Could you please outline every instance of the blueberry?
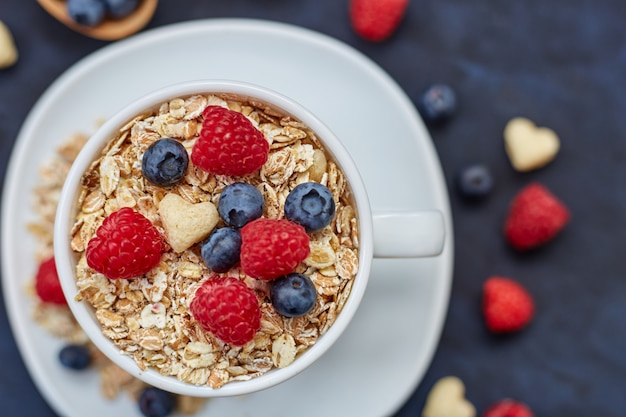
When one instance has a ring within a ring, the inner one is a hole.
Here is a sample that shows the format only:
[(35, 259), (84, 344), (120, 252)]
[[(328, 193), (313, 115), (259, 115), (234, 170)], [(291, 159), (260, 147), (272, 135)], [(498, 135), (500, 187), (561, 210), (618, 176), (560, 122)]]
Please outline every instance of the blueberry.
[(310, 278), (305, 275), (297, 273), (292, 273), (275, 279), (272, 283), (270, 290), (270, 299), (275, 310), (280, 314), (287, 317), (298, 317), (304, 315), (314, 308), (316, 301), (317, 293), (314, 285)]
[(83, 345), (71, 344), (63, 347), (59, 352), (59, 361), (64, 367), (76, 370), (82, 370), (87, 368), (91, 362), (91, 354), (88, 348)]
[(128, 15), (134, 11), (137, 7), (139, 3), (139, 0), (103, 0), (107, 11), (108, 15), (114, 18), (122, 18)]
[(103, 21), (105, 14), (105, 6), (102, 0), (68, 0), (66, 5), (68, 14), (73, 21), (81, 25), (90, 26), (96, 26)]
[(224, 227), (214, 230), (211, 234), (201, 245), (201, 255), (206, 266), (215, 272), (222, 273), (229, 270), (239, 262), (241, 242), (242, 242), (241, 235), (238, 230)]
[(166, 417), (174, 410), (175, 404), (175, 398), (172, 393), (153, 387), (148, 387), (140, 394), (139, 401), (139, 408), (144, 417)]
[(286, 218), (303, 226), (307, 232), (310, 232), (322, 229), (330, 223), (335, 213), (335, 203), (332, 194), (328, 188), (318, 183), (312, 182), (308, 182), (297, 185), (288, 195), (285, 202), (284, 209)]
[(224, 188), (219, 198), (218, 205), (218, 211), (223, 220), (229, 225), (238, 228), (242, 227), (249, 222), (262, 216), (264, 208), (264, 200), (262, 194), (253, 186), (249, 184), (240, 182), (234, 183)]
[(161, 138), (150, 145), (145, 152), (142, 159), (142, 171), (145, 178), (154, 185), (161, 186), (169, 186), (179, 181), (184, 175), (187, 169), (189, 161), (188, 153), (182, 144), (174, 139), (166, 138)]
[(473, 199), (482, 198), (488, 195), (492, 190), (494, 183), (493, 178), (488, 167), (482, 164), (474, 164), (462, 169), (458, 174), (456, 180), (457, 189), (462, 196)]
[(442, 84), (434, 84), (427, 89), (422, 96), (418, 107), (422, 116), (428, 124), (433, 124), (440, 123), (449, 119), (454, 113), (456, 109), (456, 97), (454, 92), (449, 86)]

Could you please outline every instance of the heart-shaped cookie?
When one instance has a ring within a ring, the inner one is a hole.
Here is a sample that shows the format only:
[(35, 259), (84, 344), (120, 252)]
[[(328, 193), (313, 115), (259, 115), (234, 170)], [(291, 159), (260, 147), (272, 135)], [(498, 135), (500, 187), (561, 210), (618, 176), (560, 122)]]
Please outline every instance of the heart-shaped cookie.
[(548, 128), (542, 127), (538, 127), (529, 119), (518, 117), (509, 121), (505, 128), (504, 133), (505, 147), (509, 158), (513, 166), (517, 171), (524, 172), (536, 169), (544, 166), (554, 159), (560, 148), (560, 142), (558, 137), (554, 131)]
[(166, 234), (168, 242), (174, 251), (179, 253), (206, 238), (211, 232), (219, 221), (219, 214), (214, 204), (210, 202), (205, 202), (193, 204), (188, 202), (178, 195), (173, 193), (168, 193), (160, 202), (158, 211), (162, 221)]
[(17, 61), (18, 57), (18, 53), (11, 33), (6, 25), (0, 20), (0, 68), (6, 68), (11, 66)]
[(422, 413), (422, 417), (475, 417), (476, 413), (476, 409), (465, 397), (465, 387), (463, 383), (459, 378), (453, 376), (450, 376), (439, 379), (432, 388), (427, 398), (425, 406)]

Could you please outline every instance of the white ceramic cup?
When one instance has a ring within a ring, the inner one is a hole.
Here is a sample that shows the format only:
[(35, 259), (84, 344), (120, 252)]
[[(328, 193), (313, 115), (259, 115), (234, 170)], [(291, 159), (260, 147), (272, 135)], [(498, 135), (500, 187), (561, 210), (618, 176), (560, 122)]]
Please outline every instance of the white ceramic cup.
[[(220, 80), (200, 80), (168, 86), (138, 99), (107, 120), (95, 133), (80, 152), (69, 172), (61, 194), (57, 210), (54, 233), (54, 251), (57, 268), (63, 290), (73, 314), (92, 342), (111, 360), (132, 375), (154, 386), (175, 393), (200, 397), (221, 397), (246, 394), (262, 390), (283, 382), (296, 375), (312, 364), (332, 346), (349, 324), (361, 301), (367, 285), (372, 259), (376, 257), (416, 257), (437, 256), (442, 250), (445, 237), (443, 217), (439, 211), (397, 212), (372, 213), (364, 184), (353, 160), (339, 139), (316, 117), (296, 102), (278, 93), (259, 86), (234, 81)], [(183, 382), (172, 376), (164, 376), (151, 369), (142, 371), (130, 357), (123, 354), (102, 331), (93, 309), (87, 302), (78, 302), (74, 300), (77, 290), (75, 278), (75, 268), (78, 257), (70, 248), (70, 231), (75, 220), (81, 177), (93, 161), (98, 158), (102, 149), (116, 134), (120, 127), (136, 116), (174, 98), (209, 93), (230, 93), (264, 102), (291, 115), (314, 131), (345, 175), (353, 194), (360, 229), (359, 268), (350, 294), (343, 309), (330, 329), (292, 363), (284, 368), (276, 369), (247, 381), (230, 382), (217, 389)]]

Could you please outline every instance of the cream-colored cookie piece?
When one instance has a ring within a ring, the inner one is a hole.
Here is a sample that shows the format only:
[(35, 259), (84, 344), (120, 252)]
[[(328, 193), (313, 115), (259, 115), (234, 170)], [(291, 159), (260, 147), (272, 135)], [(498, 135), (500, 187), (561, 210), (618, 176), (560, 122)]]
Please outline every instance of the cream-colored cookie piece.
[(219, 214), (214, 204), (210, 202), (205, 202), (193, 204), (188, 202), (178, 195), (173, 193), (168, 193), (161, 201), (159, 205), (158, 211), (161, 218), (168, 242), (174, 251), (178, 253), (182, 252), (207, 237), (218, 223), (219, 219)]
[(452, 376), (442, 378), (435, 383), (428, 396), (422, 413), (422, 417), (476, 417), (476, 410), (473, 404), (468, 401), (465, 397), (465, 387), (463, 383), (459, 378)]
[(560, 147), (560, 140), (554, 131), (548, 128), (542, 127), (538, 127), (529, 119), (518, 117), (509, 121), (504, 130), (504, 138), (506, 151), (513, 166), (517, 171), (524, 172), (533, 170), (544, 166), (553, 160), (558, 152)]
[(0, 68), (6, 68), (11, 66), (17, 61), (18, 57), (18, 53), (11, 33), (6, 25), (0, 20)]

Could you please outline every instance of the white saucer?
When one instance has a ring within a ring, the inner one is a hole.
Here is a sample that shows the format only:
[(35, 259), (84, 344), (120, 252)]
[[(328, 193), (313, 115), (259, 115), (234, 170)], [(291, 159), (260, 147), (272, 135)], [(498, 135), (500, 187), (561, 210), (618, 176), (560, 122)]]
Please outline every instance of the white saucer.
[(390, 416), (405, 402), (421, 380), (437, 346), (446, 313), (452, 276), (453, 252), (452, 223), (444, 179), (432, 142), (410, 100), (390, 77), (366, 57), (337, 40), (303, 29), (276, 23), (237, 19), (224, 19), (189, 22), (156, 29), (106, 47), (84, 59), (61, 76), (40, 99), (24, 123), (13, 152), (4, 186), (2, 222), (2, 271), (4, 294), (12, 328), (27, 367), (40, 391), (58, 414), (70, 417), (140, 416), (136, 405), (125, 396), (111, 402), (101, 396), (96, 372), (74, 373), (61, 368), (55, 356), (62, 343), (48, 335), (30, 319), (32, 301), (24, 290), (36, 267), (33, 263), (34, 241), (25, 231), (25, 224), (36, 217), (30, 208), (31, 191), (37, 182), (37, 167), (52, 154), (55, 147), (75, 131), (91, 132), (97, 119), (105, 118), (135, 98), (164, 85), (187, 80), (206, 78), (234, 79), (263, 85), (288, 95), (318, 115), (343, 140), (360, 168), (374, 209), (440, 209), (444, 214), (448, 239), (441, 257), (418, 260), (375, 260), (368, 290), (356, 317), (337, 344), (322, 359), (297, 377), (275, 388), (244, 397), (211, 400), (199, 415), (277, 417), (297, 414), (302, 417), (326, 415)]

